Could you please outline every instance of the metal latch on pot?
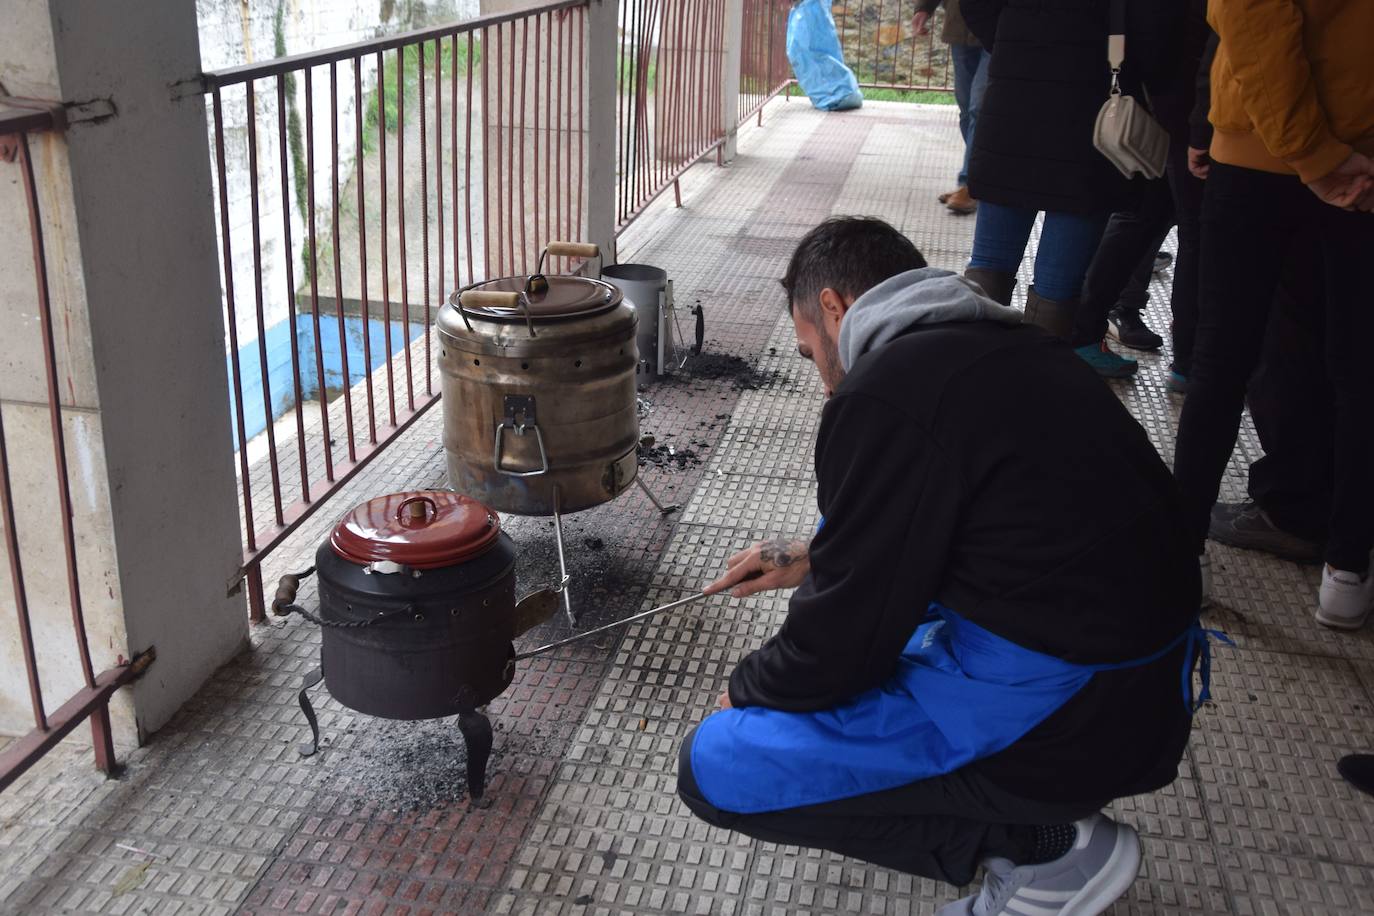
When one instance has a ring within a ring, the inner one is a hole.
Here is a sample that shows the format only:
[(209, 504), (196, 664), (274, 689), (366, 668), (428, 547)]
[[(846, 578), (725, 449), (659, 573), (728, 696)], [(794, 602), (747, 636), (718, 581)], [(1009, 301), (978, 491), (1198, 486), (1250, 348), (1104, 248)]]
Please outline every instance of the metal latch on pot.
[[(493, 464), (497, 472), (514, 477), (528, 477), (541, 475), (549, 471), (549, 463), (541, 431), (536, 423), (535, 400), (533, 396), (508, 395), (504, 399), (504, 417), (496, 428), (494, 441)], [(508, 429), (514, 431), (517, 436), (523, 436), (529, 431), (533, 432), (539, 452), (541, 467), (535, 470), (521, 471), (513, 470), (503, 467), (503, 451), (505, 434)]]

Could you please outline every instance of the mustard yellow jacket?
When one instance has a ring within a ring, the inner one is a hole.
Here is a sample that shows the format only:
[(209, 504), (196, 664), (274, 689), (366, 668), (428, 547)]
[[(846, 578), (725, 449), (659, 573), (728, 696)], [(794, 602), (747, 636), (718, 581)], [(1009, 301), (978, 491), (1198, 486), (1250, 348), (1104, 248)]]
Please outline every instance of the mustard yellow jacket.
[(1215, 129), (1210, 154), (1217, 162), (1271, 172), (1298, 175), (1305, 183), (1330, 173), (1355, 150), (1374, 156), (1374, 0), (1209, 0), (1208, 19), (1221, 39), (1211, 72), (1211, 121)]

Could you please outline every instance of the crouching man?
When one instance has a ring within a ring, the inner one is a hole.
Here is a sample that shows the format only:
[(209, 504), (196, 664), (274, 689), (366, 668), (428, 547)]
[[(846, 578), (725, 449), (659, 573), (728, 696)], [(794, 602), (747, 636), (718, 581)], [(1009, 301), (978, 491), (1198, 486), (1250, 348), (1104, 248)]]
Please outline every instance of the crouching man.
[(1156, 790), (1174, 780), (1194, 709), (1191, 671), (1207, 640), (1197, 623), (1201, 582), (1169, 470), (1119, 400), (1070, 349), (951, 272), (929, 268), (907, 238), (878, 220), (843, 218), (822, 223), (799, 243), (783, 281), (802, 356), (814, 361), (827, 392), (815, 457), (822, 525), (814, 538), (761, 543), (731, 558), (728, 572), (707, 590), (738, 595), (795, 586), (781, 630), (735, 668), (719, 706), (683, 743), (678, 788), (687, 806), (705, 821), (768, 841), (826, 849), (903, 871), (966, 886), (984, 865), (982, 893), (943, 907), (941, 914), (1097, 914), (1127, 890), (1136, 877), (1141, 847), (1134, 831), (1100, 813), (1112, 799)]

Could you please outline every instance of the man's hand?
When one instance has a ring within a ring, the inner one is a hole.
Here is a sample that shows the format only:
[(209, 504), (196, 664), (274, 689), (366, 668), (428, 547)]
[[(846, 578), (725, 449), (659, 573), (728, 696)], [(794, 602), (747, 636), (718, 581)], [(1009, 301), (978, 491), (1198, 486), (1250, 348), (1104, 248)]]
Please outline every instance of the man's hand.
[(931, 15), (930, 11), (918, 10), (913, 17), (912, 24), (914, 33), (919, 36), (925, 36), (929, 34), (929, 22)]
[(727, 571), (721, 578), (704, 588), (705, 594), (716, 594), (729, 589), (734, 597), (743, 597), (767, 590), (793, 588), (801, 583), (809, 571), (808, 541), (800, 539), (778, 538), (756, 544), (732, 556), (727, 562)]
[(1361, 202), (1374, 187), (1374, 161), (1358, 152), (1352, 152), (1345, 162), (1326, 175), (1307, 183), (1308, 188), (1325, 203), (1344, 209), (1359, 209)]
[(718, 705), (721, 710), (733, 708), (729, 695), (728, 690), (721, 692), (718, 698)]
[(1188, 168), (1191, 174), (1200, 179), (1206, 179), (1209, 173), (1211, 162), (1208, 150), (1199, 148), (1189, 147), (1187, 153)]

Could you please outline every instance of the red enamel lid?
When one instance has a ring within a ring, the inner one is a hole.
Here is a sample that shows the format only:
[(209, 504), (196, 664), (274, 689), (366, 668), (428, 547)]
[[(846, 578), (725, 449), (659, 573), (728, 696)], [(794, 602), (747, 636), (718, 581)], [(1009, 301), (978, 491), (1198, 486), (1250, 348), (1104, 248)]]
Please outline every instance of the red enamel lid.
[(380, 561), (389, 561), (417, 569), (431, 569), (455, 565), (480, 555), (495, 543), (500, 533), (500, 521), (496, 512), (468, 496), (448, 491), (410, 491), (376, 498), (355, 507), (336, 526), (331, 536), (331, 547), (343, 559), (362, 565)]

